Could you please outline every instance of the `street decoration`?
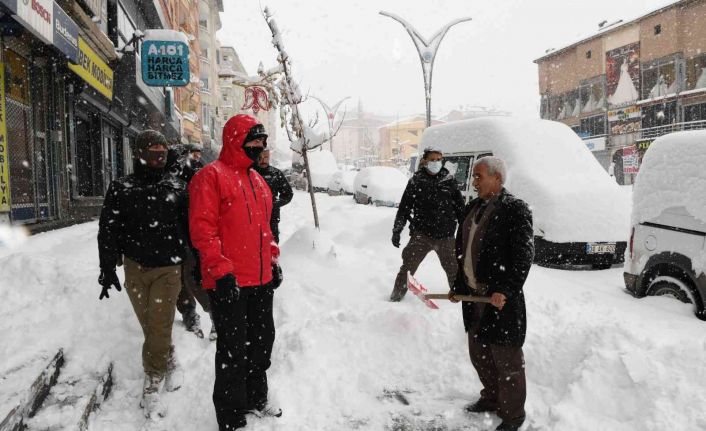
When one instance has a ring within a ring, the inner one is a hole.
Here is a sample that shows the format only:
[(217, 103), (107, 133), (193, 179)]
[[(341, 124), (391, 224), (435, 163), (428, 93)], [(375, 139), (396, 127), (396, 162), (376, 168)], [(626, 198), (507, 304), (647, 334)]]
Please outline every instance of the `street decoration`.
[(268, 111), (272, 108), (267, 92), (263, 87), (255, 86), (249, 86), (251, 87), (246, 87), (244, 92), (245, 100), (241, 109), (245, 110), (250, 109), (257, 115), (260, 110)]

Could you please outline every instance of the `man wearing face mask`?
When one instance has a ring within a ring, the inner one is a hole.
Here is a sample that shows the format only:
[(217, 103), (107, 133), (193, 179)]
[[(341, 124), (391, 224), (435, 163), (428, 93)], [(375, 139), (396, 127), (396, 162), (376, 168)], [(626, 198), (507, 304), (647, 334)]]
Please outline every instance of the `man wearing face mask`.
[(396, 247), (400, 247), (401, 233), (406, 223), (410, 222), (410, 240), (402, 252), (402, 264), (396, 278), (390, 301), (397, 302), (403, 299), (407, 291), (407, 272), (414, 274), (421, 263), (430, 251), (436, 252), (449, 281), (449, 286), (453, 286), (457, 271), (454, 236), (457, 224), (463, 215), (464, 202), (456, 181), (446, 168), (442, 167), (443, 152), (432, 148), (425, 148), (420, 164), (420, 168), (409, 181), (400, 202), (393, 228), (392, 244)]
[(246, 427), (246, 415), (263, 416), (281, 416), (282, 411), (268, 403), (268, 384), (266, 372), (269, 367), (275, 333), (273, 314), (273, 293), (282, 281), (282, 273), (277, 262), (279, 251), (271, 231), (272, 195), (266, 181), (252, 168), (267, 144), (267, 135), (262, 124), (252, 116), (240, 114), (233, 117), (225, 124), (223, 132), (223, 146), (218, 160), (202, 168), (189, 183), (190, 208), (189, 214), (191, 241), (200, 253), (202, 284), (209, 294), (212, 315), (218, 334), (215, 361), (215, 378), (213, 400), (220, 431)]
[(137, 136), (134, 151), (134, 173), (111, 183), (105, 197), (100, 217), (98, 239), (100, 266), (99, 284), (103, 287), (99, 299), (108, 298), (111, 287), (122, 290), (116, 272), (116, 266), (124, 263), (126, 290), (144, 334), (142, 361), (145, 374), (141, 404), (147, 417), (165, 416), (166, 410), (160, 399), (159, 391), (163, 381), (166, 391), (178, 390), (184, 375), (177, 363), (171, 337), (177, 297), (181, 288), (181, 266), (187, 244), (188, 230), (186, 185), (183, 181), (166, 174), (167, 142), (162, 133), (148, 129)]

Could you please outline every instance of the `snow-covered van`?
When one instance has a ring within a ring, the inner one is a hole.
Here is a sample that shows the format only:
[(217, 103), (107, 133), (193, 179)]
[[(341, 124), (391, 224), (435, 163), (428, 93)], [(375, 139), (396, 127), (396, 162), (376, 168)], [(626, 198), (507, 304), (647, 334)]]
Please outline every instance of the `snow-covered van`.
[(704, 305), (706, 295), (706, 130), (674, 133), (660, 137), (654, 141), (646, 152), (635, 182), (633, 194), (632, 229), (629, 252), (626, 262), (624, 276), (627, 291), (638, 297), (649, 295), (668, 295), (693, 304), (698, 317), (706, 320)]
[(471, 176), (473, 163), (479, 158), (489, 155), (498, 156), (506, 162), (508, 171), (505, 187), (512, 193), (525, 201), (531, 206), (534, 218), (536, 262), (554, 265), (590, 265), (595, 268), (606, 268), (623, 261), (629, 232), (629, 200), (619, 185), (608, 175), (575, 132), (562, 123), (536, 119), (523, 119), (512, 117), (485, 117), (429, 127), (424, 133), (419, 148), (434, 147), (444, 153), (444, 166), (456, 177), (466, 201), (475, 197)]

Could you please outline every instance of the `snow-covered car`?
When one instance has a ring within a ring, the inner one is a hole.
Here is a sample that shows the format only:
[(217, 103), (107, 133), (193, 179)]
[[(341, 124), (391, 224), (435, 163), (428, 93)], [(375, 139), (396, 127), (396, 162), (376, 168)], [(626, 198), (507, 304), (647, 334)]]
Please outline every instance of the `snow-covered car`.
[(509, 191), (529, 204), (533, 212), (535, 236), (535, 263), (566, 266), (589, 265), (595, 268), (605, 268), (623, 262), (629, 231), (630, 203), (624, 192), (602, 167), (575, 132), (562, 123), (535, 119), (523, 119), (512, 117), (485, 117), (429, 127), (424, 133), (419, 148), (434, 147), (443, 152), (445, 166), (455, 177), (467, 202), (476, 196), (471, 178), (473, 162), (484, 156), (493, 155), (506, 161), (508, 172), (505, 186)]
[(324, 150), (314, 150), (307, 153), (309, 164), (311, 171), (311, 180), (315, 191), (326, 191), (328, 188), (329, 180), (338, 169), (334, 155), (330, 151)]
[(684, 302), (692, 303), (699, 318), (706, 320), (704, 305), (706, 298), (706, 168), (706, 130), (674, 133), (660, 137), (654, 141), (646, 152), (634, 185), (633, 196), (632, 227), (629, 252), (626, 261), (624, 276), (627, 291), (638, 297), (650, 295), (670, 295)]
[(407, 183), (408, 179), (405, 175), (396, 168), (379, 166), (363, 168), (356, 176), (354, 183), (354, 198), (357, 203), (364, 204), (371, 204), (383, 206), (398, 206)]
[(354, 170), (339, 170), (333, 174), (329, 181), (328, 188), (328, 195), (354, 195), (354, 182), (358, 172)]

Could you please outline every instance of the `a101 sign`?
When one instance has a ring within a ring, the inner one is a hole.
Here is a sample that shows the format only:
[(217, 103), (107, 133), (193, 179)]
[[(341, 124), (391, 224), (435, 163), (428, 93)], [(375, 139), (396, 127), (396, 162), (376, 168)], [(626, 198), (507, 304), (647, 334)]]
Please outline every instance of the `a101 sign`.
[(190, 80), (189, 59), (189, 44), (179, 41), (144, 40), (142, 44), (141, 54), (142, 56), (142, 73), (143, 81), (149, 86), (165, 86), (169, 87), (178, 86), (176, 87), (188, 85)]

